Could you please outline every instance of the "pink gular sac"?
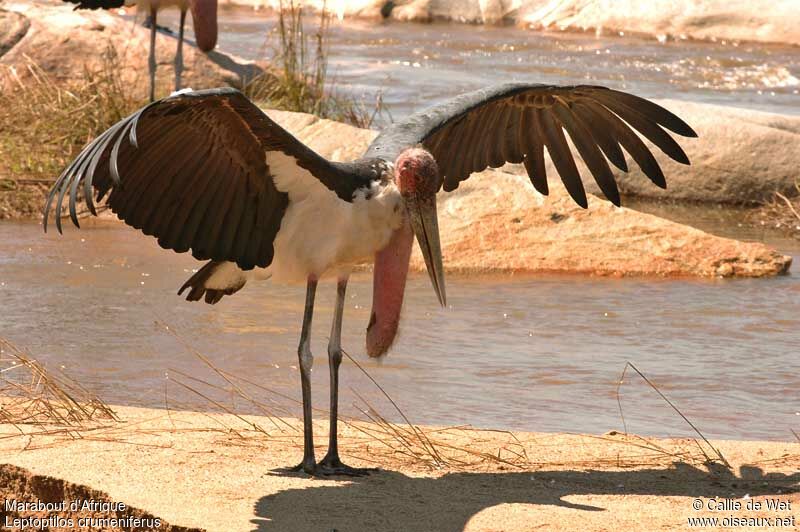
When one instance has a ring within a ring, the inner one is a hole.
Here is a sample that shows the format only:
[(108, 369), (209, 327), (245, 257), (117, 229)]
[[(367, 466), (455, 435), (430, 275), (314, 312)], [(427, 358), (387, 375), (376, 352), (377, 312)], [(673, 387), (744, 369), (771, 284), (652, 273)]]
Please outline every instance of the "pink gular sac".
[(196, 40), (198, 48), (205, 52), (213, 50), (217, 41), (217, 0), (193, 0), (190, 4)]
[(366, 338), (367, 352), (370, 357), (380, 357), (391, 347), (396, 335), (399, 323), (414, 236), (408, 221), (404, 220), (403, 224), (393, 234), (388, 245), (376, 254), (374, 266), (373, 299), (372, 311)]

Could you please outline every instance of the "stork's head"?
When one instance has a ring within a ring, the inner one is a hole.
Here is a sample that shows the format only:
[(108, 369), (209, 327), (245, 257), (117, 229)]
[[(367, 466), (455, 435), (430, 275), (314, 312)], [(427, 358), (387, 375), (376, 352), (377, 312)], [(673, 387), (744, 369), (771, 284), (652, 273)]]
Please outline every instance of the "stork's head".
[(437, 165), (432, 155), (422, 148), (411, 148), (402, 152), (395, 162), (395, 181), (400, 191), (408, 222), (402, 224), (393, 234), (388, 244), (375, 255), (373, 305), (366, 340), (368, 354), (373, 357), (379, 357), (386, 353), (394, 341), (398, 328), (414, 235), (419, 244), (436, 294), (441, 304), (445, 305), (446, 299), (435, 197), (440, 181)]
[(446, 306), (446, 297), (436, 205), (436, 195), (440, 181), (438, 166), (433, 156), (424, 148), (417, 147), (404, 150), (395, 161), (396, 181), (408, 214), (410, 223), (424, 258), (429, 275), (438, 299), (442, 306)]

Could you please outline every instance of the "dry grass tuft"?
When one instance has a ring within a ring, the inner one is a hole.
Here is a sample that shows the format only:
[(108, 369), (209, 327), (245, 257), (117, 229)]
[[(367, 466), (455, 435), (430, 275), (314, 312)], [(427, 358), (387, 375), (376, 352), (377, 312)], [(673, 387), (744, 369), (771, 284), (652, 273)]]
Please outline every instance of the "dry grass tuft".
[(793, 196), (788, 196), (779, 192), (775, 192), (774, 198), (760, 207), (754, 210), (749, 217), (752, 223), (773, 227), (782, 230), (795, 238), (800, 239), (800, 180), (796, 180), (795, 185), (797, 193)]
[[(345, 352), (346, 357), (368, 377), (378, 392), (390, 403), (401, 423), (392, 421), (366, 398), (368, 392), (352, 390), (359, 401), (355, 406), (363, 417), (340, 416), (340, 449), (342, 455), (386, 467), (399, 467), (426, 471), (525, 470), (556, 467), (614, 467), (623, 468), (680, 462), (703, 466), (712, 461), (707, 453), (692, 440), (685, 440), (668, 448), (652, 439), (628, 434), (605, 436), (583, 435), (587, 451), (586, 458), (557, 460), (536, 460), (537, 450), (549, 445), (558, 447), (559, 441), (547, 442), (544, 437), (533, 441), (522, 441), (511, 431), (485, 430), (464, 426), (433, 428), (415, 424), (379, 383), (353, 358)], [(169, 382), (201, 399), (208, 409), (228, 414), (227, 419), (237, 421), (235, 425), (227, 424), (214, 417), (222, 432), (233, 436), (232, 445), (267, 444), (278, 441), (302, 449), (302, 426), (297, 424), (301, 401), (218, 367), (168, 324), (158, 321), (157, 326), (180, 342), (191, 354), (201, 360), (223, 384), (216, 384), (207, 379), (191, 376), (176, 369), (170, 369)], [(237, 412), (237, 404), (250, 406), (267, 418), (271, 427), (261, 427)], [(314, 409), (318, 422), (323, 423), (329, 412), (324, 409)], [(502, 444), (487, 450), (498, 439), (498, 435), (504, 435)], [(176, 405), (175, 400), (169, 400), (165, 390), (165, 406)], [(325, 434), (326, 423), (314, 432)], [(615, 452), (594, 451), (612, 446)], [(298, 410), (287, 408), (286, 403), (294, 405)]]
[(122, 73), (124, 69), (113, 47), (109, 47), (98, 68), (85, 70), (83, 79), (80, 83), (55, 80), (30, 59), (26, 67), (29, 75), (20, 76), (12, 70), (6, 71), (0, 83), (8, 87), (0, 93), (0, 177), (20, 178), (24, 181), (40, 178), (51, 182), (88, 142), (146, 102), (134, 94), (134, 84), (123, 82)]
[(0, 423), (13, 425), (20, 434), (29, 435), (43, 433), (49, 434), (60, 433), (72, 438), (80, 437), (81, 431), (89, 429), (95, 421), (118, 421), (116, 414), (108, 405), (73, 379), (62, 372), (52, 372), (29, 354), (5, 339), (0, 338)]
[(339, 121), (368, 129), (385, 110), (379, 96), (372, 111), (362, 102), (336, 94), (328, 75), (328, 59), (329, 51), (328, 38), (331, 16), (323, 4), (315, 30), (311, 32), (306, 32), (305, 11), (302, 3), (291, 0), (281, 1), (278, 13), (278, 23), (273, 35), (274, 51), (272, 63), (276, 66), (274, 70), (256, 78), (243, 87), (243, 92), (252, 99), (270, 108), (314, 114), (320, 117)]
[[(28, 437), (25, 449), (51, 447), (70, 440), (79, 439), (125, 444), (162, 447), (161, 443), (143, 443), (140, 436), (196, 431), (217, 433), (219, 445), (270, 447), (276, 445), (302, 450), (303, 439), (299, 400), (218, 367), (165, 322), (157, 322), (158, 327), (176, 339), (209, 369), (210, 376), (191, 374), (171, 368), (164, 389), (165, 414), (157, 416), (170, 420), (170, 425), (159, 428), (144, 428), (148, 421), (121, 423), (111, 408), (68, 376), (51, 372), (26, 353), (4, 339), (0, 343), (0, 424), (10, 424), (16, 431), (1, 438)], [(607, 467), (621, 469), (639, 467), (667, 466), (679, 462), (701, 467), (725, 458), (714, 459), (692, 438), (667, 443), (630, 434), (610, 433), (604, 436), (578, 435), (582, 452), (564, 444), (565, 435), (526, 435), (524, 440), (510, 431), (476, 429), (468, 425), (436, 428), (415, 424), (379, 383), (354, 358), (346, 356), (371, 380), (377, 390), (392, 406), (396, 415), (382, 414), (366, 396), (375, 394), (375, 390), (354, 391), (360, 417), (340, 416), (339, 444), (342, 456), (384, 467), (423, 471), (480, 471)], [(203, 410), (210, 423), (202, 427), (184, 425), (175, 409), (191, 411)], [(316, 434), (323, 435), (327, 429), (327, 410), (316, 409)], [(184, 403), (171, 396), (174, 389), (201, 401)], [(245, 405), (259, 413), (262, 419), (239, 413)], [(403, 423), (394, 422), (390, 417), (399, 418)]]

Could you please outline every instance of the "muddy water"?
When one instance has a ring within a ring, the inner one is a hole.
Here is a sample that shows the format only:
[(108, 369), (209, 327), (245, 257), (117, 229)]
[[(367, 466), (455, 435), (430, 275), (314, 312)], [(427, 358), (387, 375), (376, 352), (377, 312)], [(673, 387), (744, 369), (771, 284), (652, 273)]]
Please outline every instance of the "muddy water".
[[(398, 118), (464, 91), (477, 89), (489, 84), (513, 80), (563, 84), (602, 84), (633, 91), (646, 97), (683, 99), (795, 114), (800, 113), (800, 50), (796, 47), (728, 42), (659, 42), (656, 38), (610, 37), (558, 32), (541, 33), (512, 27), (490, 27), (453, 24), (386, 24), (348, 19), (343, 22), (334, 21), (330, 31), (329, 71), (337, 90), (355, 97), (371, 108), (380, 93), (392, 116)], [(274, 17), (244, 9), (222, 12), (220, 20), (219, 48), (250, 59), (262, 59), (274, 56), (268, 33), (276, 26)], [(158, 20), (174, 26), (174, 13), (169, 12)]]
[[(400, 339), (385, 361), (371, 361), (364, 354), (364, 335), (371, 299), (371, 278), (364, 273), (351, 280), (344, 326), (344, 344), (415, 422), (485, 426), (533, 430), (599, 432), (622, 428), (615, 395), (616, 382), (627, 360), (644, 372), (711, 437), (788, 439), (800, 426), (800, 399), (797, 388), (800, 371), (800, 276), (760, 280), (652, 280), (557, 277), (449, 280), (450, 309), (439, 309), (427, 278), (415, 277), (410, 281)], [(108, 224), (43, 237), (40, 225), (1, 223), (0, 232), (0, 330), (5, 337), (32, 350), (53, 369), (59, 366), (111, 402), (163, 407), (165, 390), (170, 404), (207, 408), (212, 405), (168, 379), (166, 375), (249, 412), (253, 407), (178, 374), (177, 370), (219, 385), (225, 384), (155, 321), (163, 320), (189, 345), (200, 350), (221, 369), (299, 399), (299, 381), (295, 354), (303, 301), (303, 288), (253, 284), (215, 307), (185, 302), (174, 293), (197, 264), (190, 257), (160, 250), (153, 240), (121, 225)], [(690, 434), (679, 418), (639, 380), (630, 377), (622, 389), (622, 403), (630, 430), (645, 434), (672, 435)], [(325, 408), (328, 392), (325, 348), (335, 288), (326, 282), (319, 289), (313, 344), (317, 357), (313, 378), (315, 405)], [(353, 388), (387, 416), (397, 418), (378, 390), (347, 360), (342, 376), (345, 411), (355, 413)], [(260, 401), (298, 413), (295, 403), (245, 384)], [(690, 214), (700, 226), (736, 234), (737, 230), (728, 221)], [(775, 240), (775, 244), (800, 259), (798, 243)]]

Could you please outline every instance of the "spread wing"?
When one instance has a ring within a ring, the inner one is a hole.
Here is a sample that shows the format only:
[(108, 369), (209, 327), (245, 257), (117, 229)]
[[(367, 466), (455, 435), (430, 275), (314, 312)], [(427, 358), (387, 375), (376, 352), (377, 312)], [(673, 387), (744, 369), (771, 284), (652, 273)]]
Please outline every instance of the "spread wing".
[[(269, 118), (242, 94), (231, 88), (177, 94), (148, 105), (113, 126), (89, 144), (63, 172), (49, 193), (44, 215), (45, 230), (50, 209), (55, 205), (55, 222), (60, 233), (62, 205), (67, 197), (72, 222), (79, 227), (75, 205), (81, 192), (90, 211), (96, 215), (94, 203), (106, 197), (111, 210), (127, 224), (156, 237), (162, 247), (179, 252), (191, 251), (196, 259), (235, 262), (243, 269), (268, 266), (272, 261), (274, 239), (295, 187), (308, 187), (319, 181), (345, 201), (351, 201), (360, 181), (347, 164), (332, 163), (315, 153)], [(285, 174), (284, 186), (276, 186), (276, 178)], [(269, 160), (280, 162), (273, 174)]]
[(406, 147), (421, 144), (433, 154), (438, 163), (445, 191), (453, 190), (473, 173), (491, 167), (498, 168), (507, 162), (523, 163), (535, 188), (542, 194), (548, 193), (544, 156), (545, 147), (569, 193), (578, 204), (587, 207), (586, 195), (566, 134), (570, 139), (606, 197), (618, 206), (620, 201), (618, 189), (608, 161), (624, 172), (628, 170), (623, 148), (657, 186), (666, 187), (663, 173), (652, 153), (636, 131), (675, 161), (690, 164), (687, 155), (666, 130), (688, 137), (697, 137), (696, 133), (680, 118), (657, 104), (630, 94), (598, 86), (578, 86), (566, 87), (513, 83), (469, 93), (414, 115), (388, 129), (378, 137), (368, 151), (368, 155), (385, 157), (392, 160)]

